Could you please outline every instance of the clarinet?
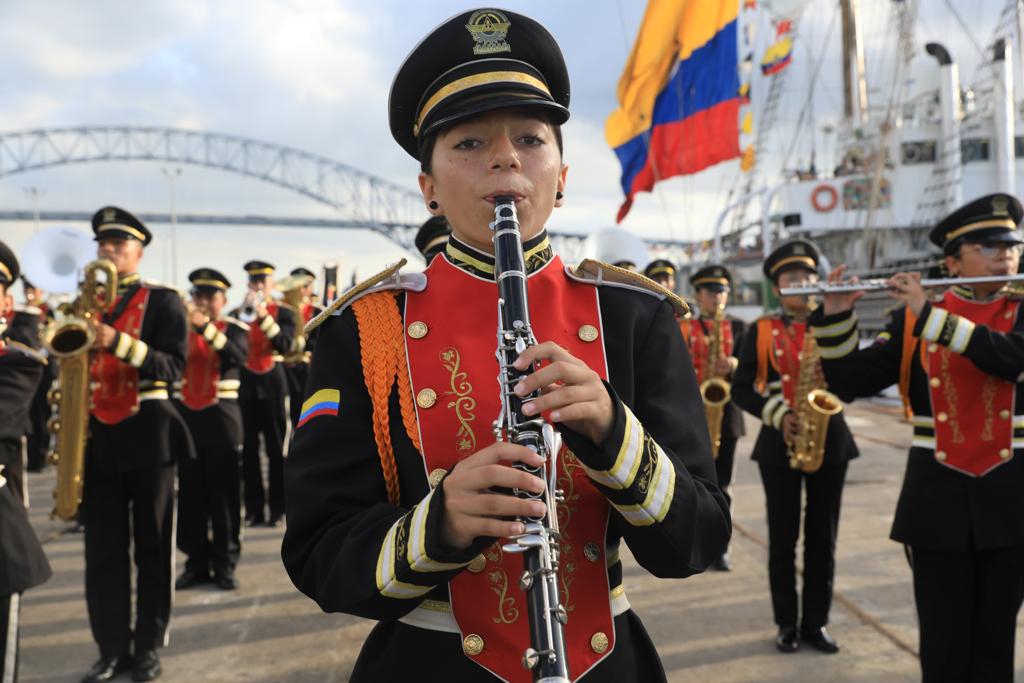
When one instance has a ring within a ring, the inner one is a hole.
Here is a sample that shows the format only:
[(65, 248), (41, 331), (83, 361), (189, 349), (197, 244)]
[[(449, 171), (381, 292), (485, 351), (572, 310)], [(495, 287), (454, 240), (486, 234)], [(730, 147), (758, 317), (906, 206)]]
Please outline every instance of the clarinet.
[(526, 348), (537, 343), (530, 324), (525, 263), (521, 236), (513, 197), (501, 196), (495, 198), (495, 219), (492, 224), (495, 261), (495, 276), (498, 287), (498, 339), (496, 355), (500, 370), (498, 377), (501, 401), (500, 413), (493, 426), (496, 439), (526, 446), (545, 459), (536, 469), (519, 463), (514, 466), (546, 481), (546, 491), (540, 494), (515, 489), (511, 492), (520, 498), (537, 499), (546, 504), (544, 516), (520, 518), (525, 532), (502, 547), (505, 552), (522, 554), (524, 567), (518, 584), (526, 595), (531, 646), (523, 654), (523, 666), (532, 671), (534, 682), (568, 683), (570, 679), (564, 641), (564, 627), (568, 615), (561, 604), (557, 582), (559, 539), (556, 505), (562, 498), (556, 487), (557, 468), (555, 463), (561, 440), (554, 428), (539, 415), (531, 419), (521, 411), (525, 404), (539, 397), (539, 390), (520, 399), (513, 391), (513, 387), (534, 368), (518, 371), (512, 364)]

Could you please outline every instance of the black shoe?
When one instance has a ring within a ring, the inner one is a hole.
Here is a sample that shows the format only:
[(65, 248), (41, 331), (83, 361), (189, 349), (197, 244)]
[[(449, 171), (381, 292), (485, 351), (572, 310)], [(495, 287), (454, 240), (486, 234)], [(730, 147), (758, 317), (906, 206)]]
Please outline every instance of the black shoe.
[(202, 573), (186, 568), (179, 577), (175, 580), (175, 590), (184, 590), (206, 583), (210, 581), (210, 576), (207, 572)]
[(221, 574), (216, 574), (213, 579), (215, 584), (222, 590), (228, 591), (233, 590), (237, 590), (238, 586), (238, 582), (232, 573), (223, 573)]
[(799, 646), (799, 640), (796, 627), (791, 626), (780, 627), (775, 643), (778, 650), (785, 653), (791, 653), (796, 652)]
[(267, 522), (267, 527), (276, 527), (280, 525), (283, 515), (279, 514), (272, 514)]
[(132, 668), (133, 663), (131, 657), (125, 653), (121, 655), (106, 657), (101, 657), (91, 668), (85, 676), (81, 679), (81, 683), (98, 683), (104, 681), (108, 681), (114, 678), (118, 675)]
[(160, 676), (162, 672), (162, 668), (158, 657), (155, 650), (148, 650), (136, 659), (132, 674), (132, 680), (137, 682), (154, 680)]
[(716, 571), (725, 572), (731, 571), (732, 567), (728, 554), (723, 554), (712, 564), (712, 568)]
[(825, 627), (815, 628), (816, 629), (802, 630), (801, 635), (801, 639), (808, 643), (817, 650), (827, 654), (836, 654), (840, 649), (839, 644), (829, 635)]
[(261, 526), (265, 524), (264, 516), (260, 515), (254, 515), (252, 516), (247, 516), (245, 519), (245, 526), (250, 527)]

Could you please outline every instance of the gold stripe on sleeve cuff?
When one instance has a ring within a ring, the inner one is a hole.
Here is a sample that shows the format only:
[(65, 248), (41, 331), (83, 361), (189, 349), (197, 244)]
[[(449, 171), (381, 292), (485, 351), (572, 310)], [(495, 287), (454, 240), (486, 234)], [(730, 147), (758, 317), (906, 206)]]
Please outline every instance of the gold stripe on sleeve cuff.
[(962, 317), (956, 316), (956, 325), (951, 339), (949, 345), (949, 349), (955, 353), (960, 354), (964, 354), (975, 329), (975, 323)]
[(782, 422), (783, 418), (790, 410), (789, 406), (783, 401), (779, 405), (771, 417), (771, 424), (776, 430), (781, 430)]
[(149, 348), (146, 343), (138, 339), (135, 339), (133, 344), (129, 361), (132, 366), (139, 368), (144, 362), (148, 354)]
[(398, 530), (406, 521), (408, 515), (404, 515), (393, 524), (387, 533), (378, 556), (376, 567), (376, 585), (379, 592), (386, 597), (401, 599), (417, 598), (429, 592), (434, 586), (423, 586), (406, 583), (398, 580), (395, 571), (395, 566), (397, 551), (396, 542)]
[(657, 461), (655, 467), (655, 471), (643, 502), (637, 505), (630, 505), (612, 504), (632, 526), (648, 526), (652, 524), (662, 522), (668, 514), (674, 494), (675, 470), (673, 463), (659, 446), (654, 443), (657, 454)]
[(846, 341), (839, 345), (830, 347), (826, 346), (819, 346), (821, 358), (831, 360), (843, 358), (853, 352), (858, 346), (859, 337), (855, 334), (849, 337)]
[(644, 429), (632, 412), (624, 404), (620, 403), (621, 408), (624, 412), (625, 424), (623, 439), (613, 466), (607, 471), (592, 470), (584, 465), (584, 469), (593, 481), (612, 489), (626, 489), (630, 487), (636, 476), (642, 458)]
[(268, 339), (273, 339), (279, 334), (281, 330), (278, 324), (274, 321), (270, 327), (264, 331)]
[(774, 426), (772, 423), (772, 417), (779, 404), (783, 402), (783, 396), (780, 394), (775, 394), (768, 399), (762, 408), (761, 417), (763, 423), (770, 426)]
[(857, 322), (856, 314), (852, 313), (848, 318), (832, 324), (823, 326), (811, 326), (813, 336), (817, 339), (824, 339), (843, 336), (850, 332), (856, 326)]
[(214, 337), (210, 342), (213, 348), (218, 351), (222, 350), (226, 346), (227, 340), (227, 336), (221, 332), (217, 331)]
[(218, 332), (216, 328), (213, 324), (208, 322), (204, 327), (202, 334), (203, 338), (208, 342), (212, 342), (216, 336)]
[(428, 556), (426, 550), (426, 523), (430, 506), (436, 489), (432, 489), (411, 513), (410, 534), (407, 555), (407, 560), (410, 568), (417, 572), (439, 572), (452, 571), (468, 565), (468, 563), (447, 563), (435, 561)]
[(132, 337), (123, 332), (119, 332), (117, 342), (113, 352), (115, 356), (122, 360), (127, 360), (127, 357), (132, 344)]
[(928, 317), (924, 325), (922, 333), (922, 337), (931, 342), (937, 342), (940, 336), (946, 321), (948, 314), (946, 310), (936, 307), (932, 307)]
[(266, 332), (275, 324), (276, 324), (276, 320), (272, 316), (268, 314), (259, 321), (259, 325), (260, 329)]

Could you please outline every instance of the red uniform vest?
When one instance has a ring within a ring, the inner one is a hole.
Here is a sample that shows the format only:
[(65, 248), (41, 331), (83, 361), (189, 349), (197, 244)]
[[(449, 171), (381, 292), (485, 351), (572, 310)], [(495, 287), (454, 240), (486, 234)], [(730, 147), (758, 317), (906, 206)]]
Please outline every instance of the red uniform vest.
[[(977, 368), (971, 360), (940, 345), (933, 345), (922, 339), (922, 365), (927, 371), (936, 438), (935, 457), (941, 464), (971, 476), (983, 476), (1013, 457), (1013, 424), (1015, 387), (1013, 383), (986, 373)], [(933, 305), (997, 332), (1007, 333), (1012, 330), (1017, 318), (1019, 302), (1006, 297), (984, 302), (964, 299), (952, 291), (947, 291), (942, 301)]]
[[(259, 321), (253, 321), (249, 326), (249, 350), (245, 368), (256, 374), (266, 374), (274, 368), (274, 350), (271, 341), (260, 327)], [(270, 301), (267, 305), (267, 315), (276, 319), (278, 311), (278, 304)]]
[[(680, 329), (688, 345), (698, 380), (698, 384), (706, 379), (703, 375), (709, 349), (709, 336), (705, 332), (704, 326), (700, 320), (684, 320), (679, 321)], [(719, 324), (720, 328), (720, 337), (725, 357), (733, 355), (734, 343), (731, 321), (725, 319), (718, 321), (712, 319), (707, 321), (711, 325)]]
[(303, 326), (311, 320), (317, 313), (316, 309), (313, 303), (309, 302), (304, 302), (300, 308), (301, 316), (301, 325)]
[[(218, 384), (220, 377), (220, 355), (207, 341), (203, 336), (190, 329), (188, 355), (182, 382), (182, 401), (188, 408), (198, 411), (217, 403)], [(224, 333), (228, 323), (222, 320), (210, 321), (219, 332)]]
[(771, 366), (779, 373), (782, 384), (782, 392), (787, 405), (791, 407), (796, 406), (795, 393), (800, 373), (800, 357), (804, 342), (804, 336), (806, 332), (806, 322), (792, 322), (787, 326), (781, 317), (773, 317), (760, 319), (758, 330), (759, 340), (766, 327), (770, 332), (769, 350), (768, 357)]
[[(128, 362), (121, 360), (108, 350), (104, 349), (97, 354), (91, 366), (91, 374), (94, 387), (91, 398), (92, 414), (99, 420), (108, 425), (116, 424), (137, 413), (139, 409), (138, 370)], [(120, 316), (112, 325), (115, 329), (137, 339), (139, 337), (150, 289), (140, 286), (136, 291)], [(119, 295), (114, 306), (120, 303), (121, 298)]]
[[(417, 397), (417, 413), (426, 472), (441, 468), (448, 470), (458, 461), (495, 442), (491, 426), (499, 411), (496, 358), (497, 284), (462, 271), (440, 257), (427, 268), (428, 286), (423, 292), (407, 291), (404, 323), (425, 322), (429, 333), (418, 339), (405, 336), (413, 392)], [(567, 610), (566, 649), (572, 679), (577, 678), (613, 650), (614, 634), (604, 547), (610, 507), (571, 452), (563, 448), (558, 461), (558, 481), (567, 502), (557, 505), (562, 539), (559, 574), (563, 604)], [(485, 649), (472, 659), (506, 681), (531, 681), (531, 674), (521, 663), (522, 654), (530, 644), (526, 600), (517, 583), (523, 568), (522, 557), (504, 553), (498, 541), (482, 553), (487, 563), (476, 571), (465, 570), (449, 583), (453, 614), (463, 636), (481, 635)], [(553, 340), (607, 379), (603, 340), (582, 342), (581, 326), (589, 325), (600, 331), (597, 288), (568, 278), (558, 257), (528, 278), (531, 321), (538, 341)], [(591, 648), (591, 638), (599, 631), (609, 638), (609, 647), (600, 655)], [(421, 400), (432, 392), (436, 402)]]

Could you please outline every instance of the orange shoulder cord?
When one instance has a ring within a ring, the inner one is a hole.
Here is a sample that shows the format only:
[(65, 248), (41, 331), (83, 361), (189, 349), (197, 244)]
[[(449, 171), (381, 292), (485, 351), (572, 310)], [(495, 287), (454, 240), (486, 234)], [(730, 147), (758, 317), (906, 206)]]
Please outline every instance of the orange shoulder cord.
[(392, 387), (397, 377), (401, 410), (405, 429), (415, 447), (420, 448), (411, 393), (411, 387), (405, 361), (404, 332), (400, 313), (396, 301), (397, 291), (389, 291), (362, 297), (353, 303), (352, 308), (357, 320), (364, 379), (373, 406), (373, 430), (385, 481), (389, 502), (398, 506), (400, 499), (399, 480), (393, 447), (391, 442), (388, 405)]
[(910, 404), (909, 389), (913, 352), (918, 340), (913, 334), (913, 330), (916, 325), (917, 316), (906, 306), (902, 339), (901, 358), (899, 372), (899, 390), (903, 404), (905, 418), (910, 419), (913, 414)]
[(690, 329), (691, 321), (688, 319), (678, 319), (678, 325), (680, 332), (683, 337), (685, 343), (689, 348), (690, 340)]
[(766, 389), (769, 363), (774, 364), (774, 360), (771, 356), (772, 324), (771, 318), (760, 318), (757, 322), (757, 344), (756, 348), (757, 356), (757, 371), (755, 383), (755, 387), (759, 393), (763, 393)]

